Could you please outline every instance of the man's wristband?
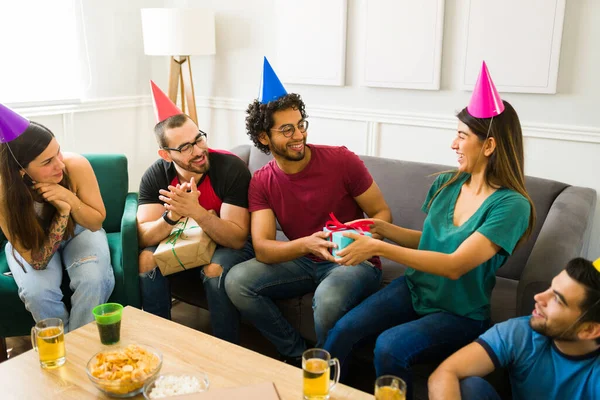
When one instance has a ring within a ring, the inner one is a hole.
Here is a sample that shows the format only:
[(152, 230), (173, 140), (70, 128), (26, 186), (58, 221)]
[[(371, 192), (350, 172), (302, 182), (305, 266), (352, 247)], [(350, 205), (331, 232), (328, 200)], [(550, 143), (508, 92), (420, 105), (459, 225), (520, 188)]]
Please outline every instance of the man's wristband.
[(168, 215), (169, 211), (167, 209), (162, 215), (162, 217), (168, 224), (173, 226), (177, 224), (178, 222), (178, 220), (173, 220), (168, 217)]

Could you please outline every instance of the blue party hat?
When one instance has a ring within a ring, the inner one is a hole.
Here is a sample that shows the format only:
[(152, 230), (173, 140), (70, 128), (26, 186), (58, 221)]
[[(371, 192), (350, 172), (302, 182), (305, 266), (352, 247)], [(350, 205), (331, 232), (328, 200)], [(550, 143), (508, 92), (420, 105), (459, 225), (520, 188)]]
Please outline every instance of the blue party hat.
[(260, 103), (265, 104), (271, 101), (276, 100), (283, 96), (287, 95), (287, 92), (279, 79), (272, 68), (266, 57), (264, 59), (263, 74), (258, 97)]

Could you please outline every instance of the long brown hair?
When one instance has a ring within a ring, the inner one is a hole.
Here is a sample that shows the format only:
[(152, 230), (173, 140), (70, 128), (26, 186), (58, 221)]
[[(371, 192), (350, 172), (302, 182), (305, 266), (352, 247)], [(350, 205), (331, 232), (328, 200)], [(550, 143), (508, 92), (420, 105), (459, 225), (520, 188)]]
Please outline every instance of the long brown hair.
[[(17, 241), (25, 250), (40, 250), (46, 240), (51, 222), (57, 211), (55, 207), (38, 196), (31, 187), (32, 183), (28, 175), (21, 173), (22, 168), (27, 168), (29, 164), (45, 150), (54, 136), (52, 132), (42, 125), (32, 121), (26, 130), (20, 136), (8, 143), (0, 143), (0, 169), (1, 193), (7, 229), (13, 241)], [(74, 220), (69, 217), (65, 238), (73, 236), (74, 230)], [(71, 190), (71, 182), (65, 171), (60, 185)], [(42, 202), (43, 206), (41, 215), (37, 215), (34, 206), (35, 199)]]
[[(470, 115), (466, 107), (457, 114), (457, 118), (469, 127), (472, 132), (483, 142), (488, 137), (494, 138), (496, 145), (495, 150), (489, 158), (485, 171), (484, 179), (487, 185), (496, 188), (504, 187), (516, 191), (525, 197), (530, 204), (531, 209), (528, 226), (519, 243), (526, 241), (532, 233), (536, 219), (535, 207), (525, 188), (524, 175), (524, 152), (522, 131), (518, 115), (510, 103), (503, 101), (505, 109), (501, 114), (492, 118), (476, 118)], [(455, 182), (462, 174), (457, 170), (453, 177), (440, 187), (429, 202), (428, 207), (436, 196), (446, 187)]]

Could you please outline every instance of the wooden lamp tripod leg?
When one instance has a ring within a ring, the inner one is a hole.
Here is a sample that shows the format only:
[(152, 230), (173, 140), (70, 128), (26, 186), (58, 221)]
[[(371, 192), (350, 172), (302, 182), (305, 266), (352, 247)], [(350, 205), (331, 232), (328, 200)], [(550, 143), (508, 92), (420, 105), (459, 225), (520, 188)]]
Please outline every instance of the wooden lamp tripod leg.
[[(181, 86), (181, 109), (184, 114), (185, 112), (197, 125), (197, 115), (191, 68), (190, 56), (182, 56), (175, 60), (175, 57), (171, 57), (169, 72), (169, 79), (168, 96), (176, 105), (177, 101), (178, 90)], [(186, 112), (186, 102), (188, 111)]]
[(182, 76), (182, 98), (185, 93), (185, 97), (188, 107), (188, 114), (191, 119), (198, 125), (197, 113), (195, 101), (195, 97), (192, 77), (191, 60), (189, 56), (185, 57), (187, 62), (184, 61), (181, 72)]

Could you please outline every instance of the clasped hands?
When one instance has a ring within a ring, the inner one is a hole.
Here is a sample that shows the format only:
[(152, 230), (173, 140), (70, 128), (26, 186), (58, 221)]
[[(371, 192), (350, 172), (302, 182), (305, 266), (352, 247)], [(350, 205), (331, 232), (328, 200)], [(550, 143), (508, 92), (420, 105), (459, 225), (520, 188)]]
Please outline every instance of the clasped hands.
[(175, 186), (169, 185), (167, 190), (163, 189), (159, 190), (159, 199), (164, 202), (165, 209), (170, 211), (172, 216), (171, 219), (177, 220), (183, 217), (190, 217), (196, 213), (201, 207), (198, 201), (198, 199), (201, 193), (198, 190), (194, 178), (191, 178), (190, 182), (185, 182)]

